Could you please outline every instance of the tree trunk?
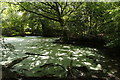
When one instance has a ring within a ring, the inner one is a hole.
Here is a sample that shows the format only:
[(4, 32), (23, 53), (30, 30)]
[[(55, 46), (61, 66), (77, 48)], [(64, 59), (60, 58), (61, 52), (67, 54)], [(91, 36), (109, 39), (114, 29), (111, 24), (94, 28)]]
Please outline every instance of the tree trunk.
[(63, 33), (62, 31), (63, 36), (63, 40), (64, 42), (69, 40), (69, 36), (68, 36), (66, 27), (65, 26), (65, 22), (62, 20), (59, 21), (61, 28), (62, 26)]
[(45, 24), (45, 20), (40, 20), (42, 27), (42, 34), (43, 36), (47, 36), (46, 25)]

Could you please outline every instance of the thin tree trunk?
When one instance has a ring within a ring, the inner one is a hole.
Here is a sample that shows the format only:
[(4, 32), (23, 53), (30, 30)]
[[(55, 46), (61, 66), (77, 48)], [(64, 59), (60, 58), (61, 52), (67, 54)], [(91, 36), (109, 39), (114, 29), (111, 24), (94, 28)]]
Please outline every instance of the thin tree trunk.
[(45, 22), (45, 20), (40, 20), (42, 27), (42, 34), (43, 36), (47, 36), (46, 27), (45, 29), (46, 25), (44, 24)]

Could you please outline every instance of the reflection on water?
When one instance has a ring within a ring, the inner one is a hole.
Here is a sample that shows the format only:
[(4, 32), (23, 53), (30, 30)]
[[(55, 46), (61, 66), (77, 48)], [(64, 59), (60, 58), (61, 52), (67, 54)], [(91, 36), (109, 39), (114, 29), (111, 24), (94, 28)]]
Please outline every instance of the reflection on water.
[[(7, 55), (3, 56), (3, 61), (1, 62), (0, 63), (3, 64), (7, 63), (17, 58), (24, 56), (26, 56), (26, 52), (38, 54), (41, 54), (39, 55), (29, 55), (29, 57), (28, 58), (24, 60), (20, 63), (14, 66), (14, 70), (25, 75), (32, 76), (34, 75), (35, 76), (53, 73), (54, 75), (54, 73), (59, 76), (61, 76), (65, 73), (62, 73), (62, 70), (64, 70), (60, 67), (53, 67), (44, 69), (44, 70), (40, 68), (40, 66), (45, 64), (46, 63), (56, 63), (64, 66), (65, 67), (69, 66), (71, 64), (71, 60), (73, 61), (72, 64), (72, 66), (87, 66), (87, 68), (95, 70), (101, 70), (103, 69), (105, 65), (103, 65), (105, 61), (106, 63), (105, 57), (99, 54), (97, 54), (98, 52), (98, 50), (94, 48), (92, 48), (76, 46), (69, 45), (55, 44), (51, 43), (57, 38), (53, 38), (33, 37), (19, 37), (13, 38), (15, 37), (11, 37), (9, 38), (5, 38), (5, 42), (8, 43), (10, 43), (14, 45), (15, 49), (13, 53), (5, 54)], [(44, 55), (45, 56), (40, 56), (40, 55)]]

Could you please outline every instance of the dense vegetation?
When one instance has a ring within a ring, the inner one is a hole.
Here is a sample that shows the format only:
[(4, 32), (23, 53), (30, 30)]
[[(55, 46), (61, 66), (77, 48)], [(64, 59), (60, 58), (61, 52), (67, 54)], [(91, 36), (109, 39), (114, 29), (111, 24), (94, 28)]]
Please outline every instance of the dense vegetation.
[[(54, 43), (70, 44), (75, 45), (91, 47), (97, 48), (102, 51), (106, 53), (111, 53), (106, 55), (110, 55), (114, 52), (114, 56), (119, 55), (120, 43), (120, 2), (2, 2), (2, 8), (0, 12), (2, 16), (2, 35), (5, 36), (34, 36), (53, 37), (60, 37), (59, 39), (55, 40), (54, 39)], [(13, 63), (7, 65), (7, 68), (11, 67), (16, 64), (28, 57), (22, 57), (24, 58), (20, 58), (18, 62), (14, 61), (13, 62)], [(71, 76), (74, 77), (71, 71), (71, 65), (70, 67), (68, 66), (66, 70), (68, 70), (67, 76)], [(40, 67), (49, 66), (57, 66), (61, 67), (61, 65), (55, 64), (46, 64)], [(5, 44), (4, 46), (4, 39), (3, 42), (2, 46), (6, 48), (5, 46), (11, 48), (12, 44)], [(35, 55), (37, 54), (31, 53), (25, 53), (28, 55)], [(11, 45), (10, 47), (8, 45)], [(6, 66), (5, 69), (6, 71)]]
[(83, 37), (92, 38), (97, 37), (102, 38), (100, 37), (104, 38), (107, 44), (107, 46), (114, 47), (119, 46), (120, 44), (120, 36), (119, 38), (120, 32), (120, 26), (119, 28), (120, 22), (120, 12), (119, 14), (120, 8), (120, 3), (118, 2), (95, 2), (97, 3), (91, 2), (87, 2), (89, 3), (83, 2), (85, 3), (79, 2), (80, 3), (74, 2), (21, 2), (19, 3), (1, 3), (3, 4), (1, 12), (2, 13), (2, 17), (3, 35), (8, 36), (17, 36), (34, 35), (49, 36), (47, 37), (54, 36), (63, 36), (63, 40), (65, 40), (67, 41), (72, 38), (78, 39)]

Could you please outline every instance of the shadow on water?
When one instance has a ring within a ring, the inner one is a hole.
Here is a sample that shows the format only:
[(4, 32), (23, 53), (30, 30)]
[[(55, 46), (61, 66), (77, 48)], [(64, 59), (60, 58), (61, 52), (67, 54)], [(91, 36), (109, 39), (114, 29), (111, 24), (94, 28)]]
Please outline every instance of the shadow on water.
[(58, 77), (63, 78), (79, 80), (79, 79), (86, 80), (117, 80), (117, 77), (120, 77), (120, 66), (119, 59), (117, 60), (113, 59), (103, 54), (105, 53), (95, 48), (83, 47), (70, 45), (68, 44), (54, 44), (52, 43), (56, 38), (34, 37), (17, 37), (13, 38), (9, 37), (11, 38), (5, 38), (6, 42), (6, 43), (10, 43), (14, 45), (15, 49), (14, 51), (8, 54), (2, 55), (3, 59), (4, 60), (0, 62), (0, 64), (5, 65), (5, 64), (18, 58), (24, 56), (29, 56), (28, 58), (19, 63), (12, 67), (11, 71), (15, 72), (28, 77), (24, 77), (23, 80), (31, 78), (33, 80), (32, 78), (36, 78), (35, 80), (42, 78), (51, 78), (56, 78), (53, 80), (56, 80)]

